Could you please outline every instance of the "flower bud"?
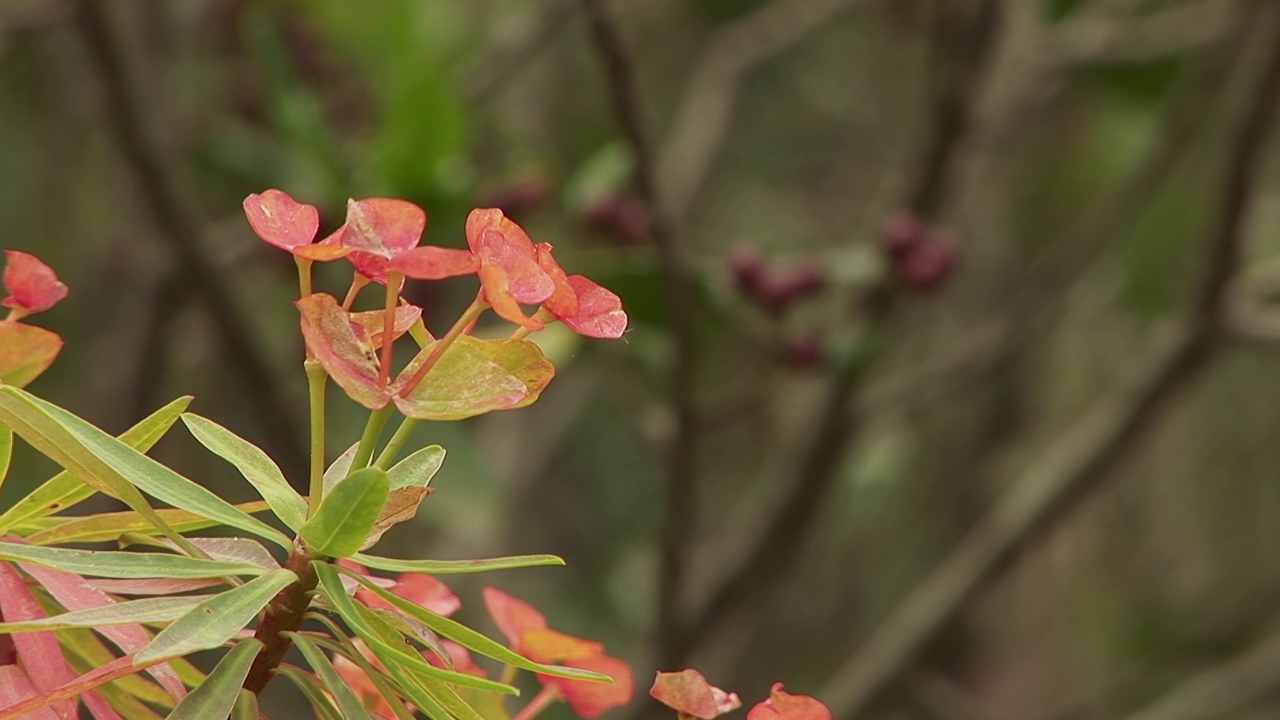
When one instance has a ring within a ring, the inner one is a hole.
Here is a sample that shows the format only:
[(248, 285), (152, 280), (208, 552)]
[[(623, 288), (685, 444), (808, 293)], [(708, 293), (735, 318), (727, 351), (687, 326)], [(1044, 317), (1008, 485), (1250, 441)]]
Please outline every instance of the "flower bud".
[(924, 240), (898, 263), (895, 269), (899, 280), (907, 290), (921, 294), (926, 294), (938, 289), (951, 277), (959, 260), (958, 246), (951, 234), (945, 231), (931, 231)]
[(821, 332), (817, 330), (812, 330), (801, 336), (793, 339), (788, 344), (785, 351), (785, 361), (791, 367), (796, 369), (811, 370), (819, 369), (825, 364), (827, 352), (826, 341)]
[(896, 263), (901, 261), (921, 244), (928, 230), (924, 222), (918, 217), (908, 211), (901, 211), (890, 218), (883, 227), (878, 240), (881, 251), (892, 261)]

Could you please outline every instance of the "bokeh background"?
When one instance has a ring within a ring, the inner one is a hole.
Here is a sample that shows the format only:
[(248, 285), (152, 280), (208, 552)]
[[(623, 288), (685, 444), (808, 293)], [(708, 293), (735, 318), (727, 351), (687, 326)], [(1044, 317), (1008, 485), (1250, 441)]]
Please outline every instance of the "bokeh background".
[[(324, 233), (340, 224), (347, 197), (406, 197), (429, 211), (428, 243), (459, 247), (468, 209), (498, 205), (556, 251), (563, 265), (617, 291), (632, 319), (622, 341), (586, 341), (557, 326), (534, 336), (558, 367), (558, 378), (535, 407), (455, 424), (423, 424), (416, 440), (444, 444), (449, 458), (418, 518), (386, 536), (384, 554), (442, 559), (550, 551), (569, 566), (457, 580), (464, 618), (491, 633), (478, 594), (490, 582), (540, 606), (559, 630), (600, 639), (637, 669), (638, 702), (612, 717), (655, 715), (644, 693), (652, 668), (693, 665), (752, 704), (776, 681), (829, 701), (838, 718), (1026, 719), (1274, 717), (1280, 706), (1280, 566), (1279, 319), (1273, 315), (1280, 206), (1269, 134), (1279, 75), (1280, 11), (1273, 0), (411, 0), (0, 0), (0, 246), (34, 252), (57, 269), (72, 295), (41, 321), (68, 339), (62, 358), (32, 389), (115, 432), (176, 395), (267, 448), (294, 477), (301, 477), (305, 402), (290, 259), (252, 237), (239, 208), (244, 195), (274, 186), (321, 208)], [(238, 501), (249, 487), (177, 429), (156, 456)], [(474, 291), (474, 278), (409, 287), (434, 330), (446, 329)], [(6, 505), (53, 470), (23, 449), (1, 500)], [(332, 451), (357, 439), (365, 415), (332, 394)], [(335, 263), (319, 283), (341, 295), (350, 276)], [(290, 717), (286, 688), (276, 688), (277, 717)]]

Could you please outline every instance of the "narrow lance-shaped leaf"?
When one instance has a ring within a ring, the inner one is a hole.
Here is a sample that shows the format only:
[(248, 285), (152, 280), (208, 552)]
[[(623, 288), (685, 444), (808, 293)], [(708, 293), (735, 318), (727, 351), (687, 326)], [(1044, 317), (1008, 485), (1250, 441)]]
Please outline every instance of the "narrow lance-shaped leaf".
[(386, 473), (379, 469), (371, 467), (358, 470), (337, 484), (323, 499), (314, 516), (299, 529), (299, 534), (315, 552), (332, 557), (347, 557), (361, 549), (378, 519), (389, 493), (389, 481)]
[[(56, 637), (52, 632), (45, 630), (24, 633), (12, 636), (18, 662), (28, 674), (35, 689), (40, 692), (47, 692), (74, 679), (74, 674), (65, 659)], [(6, 618), (18, 621), (28, 621), (44, 618), (46, 614), (19, 574), (9, 565), (0, 563), (0, 612)], [(52, 708), (58, 717), (67, 720), (76, 720), (75, 702), (65, 701), (54, 704)]]
[[(118, 659), (118, 652), (108, 649), (93, 631), (86, 628), (71, 628), (55, 631), (68, 655), (68, 660), (77, 672), (83, 673), (93, 668), (100, 667)], [(111, 682), (112, 687), (138, 700), (158, 706), (171, 709), (178, 699), (187, 693), (184, 687), (176, 700), (157, 685), (138, 675), (131, 675)], [(102, 688), (104, 695), (112, 698), (112, 692), (106, 687)]]
[(40, 547), (4, 542), (0, 542), (0, 559), (21, 562), (29, 562), (82, 575), (113, 578), (212, 578), (242, 575), (261, 575), (263, 568), (247, 563), (227, 563), (167, 554), (106, 551), (95, 551)]
[(370, 568), (392, 572), (424, 573), (433, 575), (452, 574), (463, 574), (547, 566), (564, 566), (564, 560), (554, 555), (532, 555), (470, 560), (410, 560), (387, 558), (358, 553), (351, 558), (357, 562)]
[(374, 584), (365, 576), (341, 567), (343, 572), (403, 613), (420, 622), (434, 632), (470, 650), (518, 668), (545, 675), (579, 680), (610, 681), (607, 676), (589, 671), (537, 663), (524, 657), (461, 623), (431, 612), (417, 604), (404, 599)]
[(62, 339), (55, 333), (46, 329), (18, 322), (0, 320), (0, 384), (22, 387), (30, 383), (47, 369), (57, 357), (63, 345)]
[(222, 658), (203, 684), (195, 689), (167, 716), (167, 720), (224, 720), (229, 717), (237, 701), (240, 689), (246, 678), (254, 660), (264, 646), (259, 640), (251, 639), (239, 642)]
[(205, 600), (210, 596), (182, 596), (150, 598), (121, 602), (111, 605), (63, 613), (58, 615), (32, 620), (6, 622), (0, 623), (0, 633), (25, 632), (40, 629), (61, 629), (81, 627), (92, 628), (104, 628), (115, 625), (172, 622)]
[[(34, 697), (38, 694), (30, 679), (21, 667), (15, 664), (0, 665), (0, 707), (9, 707)], [(23, 720), (59, 720), (59, 715), (46, 706), (23, 716)]]
[(342, 679), (326, 656), (307, 636), (296, 633), (289, 633), (290, 637), (301, 652), (311, 667), (316, 673), (335, 700), (342, 715), (347, 720), (371, 720), (369, 713), (347, 683)]
[(297, 577), (292, 571), (281, 569), (270, 572), (239, 587), (208, 599), (188, 612), (158, 634), (151, 644), (137, 653), (136, 662), (141, 663), (156, 659), (182, 656), (195, 651), (218, 647), (247, 627), (260, 610), (281, 590), (296, 581)]
[(259, 720), (259, 709), (256, 695), (246, 689), (242, 689), (238, 692), (238, 696), (232, 714), (232, 720)]
[[(238, 510), (231, 504), (205, 488), (191, 481), (72, 414), (56, 406), (24, 393), (24, 399), (38, 407), (74, 437), (80, 444), (130, 483), (148, 494), (167, 503), (267, 539), (287, 549), (292, 549), (292, 541), (268, 525)], [(4, 388), (0, 393), (23, 393), (18, 389)]]
[[(140, 514), (133, 511), (73, 517), (28, 535), (26, 539), (30, 544), (43, 545), (113, 541), (128, 533), (153, 535), (159, 534), (154, 525)], [(157, 515), (175, 531), (185, 533), (220, 526), (219, 522), (205, 518), (185, 510), (163, 508), (156, 511)], [(238, 510), (251, 514), (267, 511), (268, 507), (264, 500), (235, 505)]]
[(283, 664), (277, 669), (276, 674), (290, 680), (302, 693), (312, 708), (325, 720), (345, 720), (326, 695), (315, 677), (295, 666)]
[(451, 671), (443, 670), (431, 666), (419, 655), (405, 651), (387, 642), (386, 634), (401, 638), (370, 610), (357, 604), (347, 595), (337, 572), (331, 564), (317, 561), (312, 563), (319, 580), (321, 591), (348, 625), (369, 647), (385, 666), (406, 665), (429, 676), (465, 687), (511, 695), (519, 695), (519, 691), (510, 685)]
[(182, 420), (194, 437), (209, 450), (235, 466), (245, 478), (271, 507), (273, 512), (291, 529), (296, 530), (306, 519), (306, 502), (289, 484), (283, 473), (264, 451), (213, 421), (190, 413), (182, 415)]
[[(25, 522), (62, 511), (93, 495), (97, 491), (69, 472), (64, 470), (24, 497), (0, 517), (0, 535)], [(192, 396), (183, 396), (163, 406), (119, 436), (120, 441), (141, 452), (146, 452), (165, 435), (192, 400)]]
[(453, 342), (422, 380), (403, 398), (399, 392), (415, 375), (431, 351), (423, 351), (401, 372), (393, 386), (397, 406), (406, 416), (422, 420), (458, 420), (494, 411), (519, 408), (534, 403), (554, 376), (554, 368), (534, 343), (522, 340), (502, 341), (487, 341), (463, 335)]
[(440, 469), (445, 459), (446, 453), (445, 449), (439, 445), (432, 445), (417, 450), (393, 466), (387, 471), (390, 482), (390, 486), (393, 490), (406, 487), (426, 487)]

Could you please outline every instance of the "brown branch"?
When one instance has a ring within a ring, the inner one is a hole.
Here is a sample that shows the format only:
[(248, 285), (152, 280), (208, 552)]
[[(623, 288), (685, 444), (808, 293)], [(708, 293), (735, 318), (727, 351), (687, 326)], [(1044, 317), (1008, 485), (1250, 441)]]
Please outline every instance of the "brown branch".
[(675, 119), (670, 138), (663, 148), (659, 164), (663, 185), (674, 217), (682, 218), (687, 215), (708, 175), (715, 157), (723, 144), (744, 79), (752, 70), (791, 47), (842, 12), (855, 6), (860, 0), (775, 0), (717, 31), (708, 41), (706, 49), (696, 62)]
[[(774, 585), (807, 537), (816, 516), (832, 487), (858, 424), (857, 408), (865, 363), (856, 363), (840, 369), (833, 378), (797, 466), (795, 478), (776, 510), (764, 521), (762, 530), (753, 534), (745, 551), (712, 586), (706, 600), (683, 630), (676, 658), (681, 660), (699, 643), (730, 622), (736, 614), (747, 611), (761, 594), (760, 589)], [(982, 0), (968, 23), (954, 16), (948, 19), (964, 28), (969, 44), (958, 43), (958, 38), (947, 35), (946, 45), (967, 68), (948, 73), (937, 97), (933, 126), (918, 165), (915, 183), (908, 193), (907, 202), (928, 218), (939, 212), (950, 189), (949, 178), (979, 93), (981, 74), (998, 20), (997, 1)], [(895, 303), (896, 292), (887, 286), (874, 289), (863, 302), (863, 319), (872, 337), (881, 333)], [(950, 22), (943, 31), (956, 32)]]
[(111, 4), (95, 0), (78, 0), (79, 25), (105, 92), (112, 129), (157, 224), (177, 256), (184, 278), (201, 294), (232, 361), (245, 380), (244, 398), (256, 407), (256, 413), (263, 421), (279, 460), (292, 477), (304, 477), (306, 465), (305, 444), (281, 382), (262, 355), (260, 348), (237, 310), (233, 294), (199, 244), (204, 225), (199, 205), (191, 196), (178, 160), (166, 147), (159, 130), (161, 122), (151, 108), (148, 89), (112, 24)]
[(607, 0), (581, 0), (581, 7), (588, 20), (592, 39), (604, 65), (614, 112), (631, 149), (637, 190), (650, 214), (653, 239), (656, 247), (666, 309), (673, 330), (674, 354), (671, 365), (668, 391), (675, 421), (669, 443), (663, 494), (663, 517), (661, 529), (657, 635), (660, 659), (664, 664), (671, 659), (670, 650), (680, 631), (680, 600), (687, 572), (689, 542), (697, 516), (696, 503), (698, 421), (695, 405), (695, 380), (697, 356), (696, 295), (695, 279), (673, 219), (660, 192), (652, 140), (639, 89), (634, 60)]
[(476, 71), (469, 74), (465, 83), (468, 99), (474, 103), (483, 102), (498, 92), (521, 71), (528, 67), (538, 55), (553, 47), (556, 36), (567, 27), (571, 14), (576, 11), (572, 0), (561, 0), (551, 4), (535, 22), (534, 27), (526, 34), (499, 51), (498, 56)]
[(1184, 387), (1202, 371), (1222, 340), (1224, 292), (1237, 267), (1242, 241), (1242, 228), (1280, 88), (1280, 10), (1273, 3), (1257, 13), (1253, 24), (1266, 30), (1258, 47), (1268, 53), (1256, 84), (1250, 83), (1231, 124), (1220, 206), (1207, 233), (1208, 255), (1199, 290), (1185, 322), (1137, 381), (1098, 406), (1051, 449), (915, 591), (889, 617), (869, 642), (834, 673), (822, 696), (840, 717), (851, 718), (866, 710), (909, 666), (913, 657), (985, 587), (1001, 575), (1024, 547), (1072, 509), (1077, 501), (1114, 472)]
[(1236, 3), (1219, 0), (1201, 0), (1165, 9), (1155, 13), (1131, 18), (1088, 17), (1066, 22), (1052, 35), (1054, 59), (1060, 62), (1074, 64), (1131, 62), (1148, 61), (1193, 50), (1217, 41), (1233, 28)]

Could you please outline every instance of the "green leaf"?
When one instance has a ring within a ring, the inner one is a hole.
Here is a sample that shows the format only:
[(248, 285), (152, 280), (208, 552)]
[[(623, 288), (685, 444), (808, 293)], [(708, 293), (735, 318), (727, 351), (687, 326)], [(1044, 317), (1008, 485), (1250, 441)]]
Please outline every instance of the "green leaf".
[(279, 569), (258, 577), (237, 588), (222, 593), (203, 602), (178, 619), (158, 634), (149, 645), (136, 654), (134, 662), (141, 663), (161, 658), (182, 656), (196, 651), (218, 647), (249, 625), (263, 607), (285, 587), (297, 581), (297, 577), (291, 570)]
[(332, 557), (348, 557), (361, 549), (378, 519), (389, 493), (388, 474), (377, 468), (369, 467), (356, 471), (333, 487), (324, 497), (317, 511), (299, 530), (299, 534), (315, 552)]
[(386, 388), (380, 387), (378, 368), (373, 358), (366, 354), (352, 329), (349, 316), (332, 296), (322, 293), (317, 293), (302, 298), (294, 303), (300, 312), (301, 330), (307, 347), (334, 380), (352, 400), (371, 410), (376, 410), (385, 407), (390, 399)]
[[(92, 496), (97, 490), (67, 471), (63, 471), (20, 500), (0, 517), (0, 536), (20, 524), (64, 510)], [(167, 432), (192, 400), (192, 396), (183, 396), (160, 408), (119, 436), (120, 441), (142, 452), (150, 450)]]
[[(26, 537), (28, 542), (35, 545), (46, 545), (113, 541), (128, 533), (141, 534), (156, 534), (156, 529), (149, 521), (133, 510), (69, 518), (35, 531)], [(219, 522), (205, 518), (185, 510), (162, 508), (155, 512), (172, 528), (180, 534), (220, 526)], [(269, 509), (264, 500), (235, 505), (237, 509), (247, 513), (259, 513)]]
[(463, 624), (432, 612), (412, 602), (393, 594), (372, 582), (367, 576), (342, 568), (338, 568), (343, 572), (408, 616), (443, 637), (449, 639), (470, 650), (518, 668), (541, 674), (572, 679), (612, 682), (608, 676), (586, 670), (541, 664), (524, 657)]
[[(109, 650), (93, 631), (83, 628), (70, 628), (54, 631), (64, 649), (69, 653), (68, 660), (76, 671), (81, 674), (97, 668), (117, 659), (117, 651)], [(158, 685), (139, 674), (124, 676), (98, 688), (106, 694), (106, 689), (114, 687), (133, 698), (165, 708), (172, 708), (176, 701)]]
[(5, 395), (12, 395), (37, 407), (72, 436), (79, 445), (137, 488), (166, 503), (267, 539), (286, 549), (292, 549), (293, 544), (291, 540), (268, 525), (239, 510), (215, 494), (132, 448), (65, 410), (13, 388), (2, 388), (0, 392), (0, 400)]
[(393, 572), (413, 572), (437, 575), (444, 574), (462, 574), (546, 566), (564, 566), (564, 560), (554, 555), (537, 555), (515, 556), (487, 559), (452, 561), (430, 560), (408, 560), (379, 557), (358, 553), (351, 557), (355, 561), (370, 568)]
[[(438, 687), (444, 683), (434, 684), (439, 682), (408, 671), (407, 669), (398, 665), (393, 665), (388, 667), (390, 673), (397, 682), (398, 687), (412, 703), (421, 709), (431, 718), (464, 718), (470, 720), (475, 711), (456, 714), (445, 708), (442, 702), (438, 699), (436, 694), (428, 690), (428, 686)], [(465, 708), (470, 711), (469, 706)]]
[(210, 451), (232, 464), (269, 504), (274, 512), (290, 529), (297, 530), (306, 520), (307, 503), (290, 485), (280, 469), (265, 452), (218, 424), (197, 415), (187, 413), (182, 416), (182, 420), (193, 436)]
[[(421, 655), (404, 651), (402, 637), (368, 609), (356, 604), (346, 593), (334, 567), (328, 563), (316, 561), (312, 563), (316, 571), (321, 590), (334, 608), (347, 624), (366, 644), (384, 666), (393, 670), (400, 666), (408, 667), (427, 676), (462, 686), (486, 691), (519, 696), (518, 689), (509, 685), (457, 672), (439, 669), (427, 663)], [(391, 643), (392, 635), (396, 644)]]
[(420, 449), (405, 458), (387, 471), (390, 482), (390, 486), (393, 490), (406, 487), (426, 487), (441, 467), (444, 461), (446, 453), (444, 448), (439, 445), (432, 445)]
[(148, 553), (80, 550), (40, 547), (4, 542), (0, 542), (0, 559), (33, 563), (86, 576), (129, 579), (148, 578), (191, 579), (263, 574), (263, 568), (249, 563), (230, 563), (159, 553)]
[(120, 602), (108, 605), (70, 612), (39, 619), (0, 623), (0, 634), (28, 631), (38, 629), (58, 629), (139, 623), (168, 622), (174, 621), (208, 598), (208, 596), (184, 596), (180, 597), (162, 597)]
[(219, 662), (203, 683), (186, 696), (167, 717), (167, 720), (224, 720), (229, 717), (239, 697), (239, 691), (247, 676), (254, 660), (263, 648), (263, 644), (254, 638), (237, 643)]
[(16, 388), (0, 386), (0, 423), (4, 423), (36, 449), (59, 464), (93, 489), (118, 499), (150, 521), (154, 526), (174, 539), (180, 539), (179, 535), (167, 526), (135, 486), (101, 459), (39, 406), (44, 403)]
[[(524, 340), (488, 341), (464, 335), (450, 345), (424, 379), (405, 397), (394, 394), (396, 405), (406, 416), (422, 420), (458, 420), (498, 410), (515, 409), (534, 403), (554, 376), (554, 368), (535, 343)], [(401, 372), (392, 388), (401, 387), (413, 376), (429, 354), (423, 351)]]
[(11, 461), (13, 444), (13, 435), (12, 430), (5, 425), (0, 424), (0, 486), (7, 476)]
[(315, 677), (294, 667), (283, 666), (277, 669), (276, 673), (290, 680), (303, 694), (314, 709), (326, 720), (346, 720), (337, 711), (318, 683)]
[(259, 720), (259, 709), (257, 700), (257, 696), (245, 689), (240, 689), (232, 714), (232, 720)]
[(43, 328), (12, 321), (0, 321), (0, 384), (22, 387), (34, 380), (50, 366), (61, 350), (64, 342), (57, 334)]
[(325, 471), (323, 477), (323, 484), (324, 492), (328, 493), (336, 484), (348, 476), (351, 472), (351, 467), (361, 444), (356, 441), (333, 461)]
[(324, 683), (336, 701), (343, 718), (347, 720), (371, 720), (371, 717), (360, 700), (351, 690), (348, 684), (339, 675), (325, 654), (305, 635), (294, 633), (288, 633), (307, 661)]

